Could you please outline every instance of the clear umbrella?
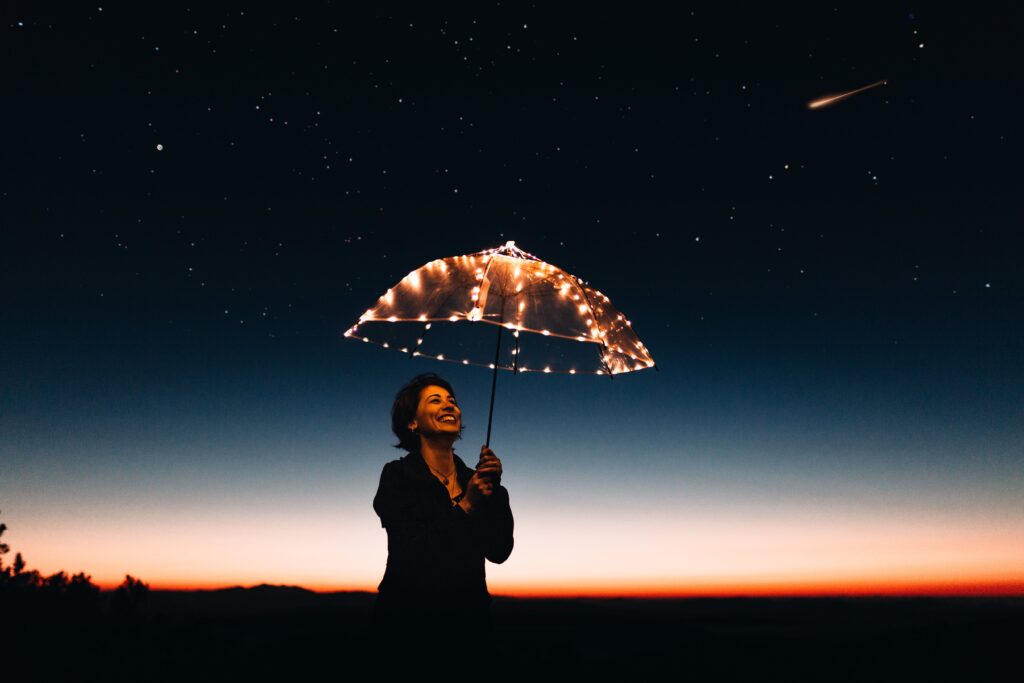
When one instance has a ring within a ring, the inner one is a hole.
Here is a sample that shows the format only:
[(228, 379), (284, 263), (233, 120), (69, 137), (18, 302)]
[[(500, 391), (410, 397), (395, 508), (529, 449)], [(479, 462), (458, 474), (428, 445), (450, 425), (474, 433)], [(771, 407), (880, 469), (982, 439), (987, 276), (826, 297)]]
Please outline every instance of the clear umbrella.
[[(502, 246), (467, 255), (436, 259), (414, 270), (386, 292), (344, 335), (349, 338), (375, 344), (409, 355), (493, 369), (487, 440), (489, 446), (497, 371), (613, 375), (655, 367), (654, 360), (632, 328), (630, 320), (613, 306), (608, 297), (581, 279), (522, 250), (511, 241)], [(481, 339), (486, 329), (497, 330), (497, 342)], [(511, 330), (511, 339), (502, 350), (502, 330)], [(531, 333), (529, 343), (519, 344), (523, 332)]]

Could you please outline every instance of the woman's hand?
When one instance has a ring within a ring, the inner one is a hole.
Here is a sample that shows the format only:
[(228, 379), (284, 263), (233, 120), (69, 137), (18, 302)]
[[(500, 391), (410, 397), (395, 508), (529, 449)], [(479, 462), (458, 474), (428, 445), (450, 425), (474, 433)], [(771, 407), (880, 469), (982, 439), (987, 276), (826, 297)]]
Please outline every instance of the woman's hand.
[(476, 473), (488, 480), (493, 484), (490, 490), (499, 485), (502, 473), (502, 466), (501, 462), (491, 449), (486, 446), (482, 446), (480, 459), (477, 465)]
[(483, 445), (481, 452), (481, 456), (475, 472), (468, 482), (465, 498), (459, 503), (468, 514), (473, 508), (486, 502), (500, 484), (502, 472), (502, 466), (500, 461), (491, 449)]

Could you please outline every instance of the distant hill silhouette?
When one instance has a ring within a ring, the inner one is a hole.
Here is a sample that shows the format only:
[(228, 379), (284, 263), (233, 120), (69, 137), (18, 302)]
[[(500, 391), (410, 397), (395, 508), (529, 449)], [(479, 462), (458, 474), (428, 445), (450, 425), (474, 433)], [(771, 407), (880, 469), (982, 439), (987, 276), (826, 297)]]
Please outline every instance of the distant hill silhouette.
[(171, 614), (200, 614), (236, 615), (299, 610), (322, 610), (348, 607), (356, 610), (365, 609), (368, 614), (375, 599), (375, 593), (357, 592), (319, 593), (301, 587), (264, 584), (251, 587), (235, 586), (221, 589), (157, 591), (152, 592), (147, 609), (154, 613)]

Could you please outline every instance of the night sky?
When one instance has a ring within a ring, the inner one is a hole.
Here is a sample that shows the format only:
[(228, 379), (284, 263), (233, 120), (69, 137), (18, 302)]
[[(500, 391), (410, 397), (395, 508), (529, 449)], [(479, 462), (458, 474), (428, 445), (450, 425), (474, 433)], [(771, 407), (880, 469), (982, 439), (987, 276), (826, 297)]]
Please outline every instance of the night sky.
[[(929, 6), (844, 4), (795, 9), (688, 6), (674, 14), (614, 5), (565, 12), (505, 2), (445, 12), (396, 6), (356, 11), (347, 2), (271, 9), (114, 5), (59, 10), (14, 2), (3, 13), (2, 307), (0, 316), (0, 508), (10, 545), (44, 573), (83, 570), (107, 585), (131, 572), (157, 587), (284, 583), (320, 589), (374, 589), (384, 570), (387, 538), (370, 506), (382, 464), (398, 456), (388, 414), (395, 391), (416, 372), (438, 371), (456, 388), (468, 429), (455, 451), (473, 466), (486, 432), (490, 372), (391, 353), (341, 336), (388, 287), (430, 260), (492, 248), (509, 241), (599, 287), (630, 320), (659, 367), (614, 377), (500, 374), (491, 446), (502, 459), (516, 523), (516, 550), (503, 566), (487, 566), (493, 593), (1024, 592), (1024, 330), (1020, 268), (1024, 97), (1018, 64), (1023, 12), (1011, 2), (949, 12)], [(808, 102), (882, 80), (886, 83), (816, 110)]]

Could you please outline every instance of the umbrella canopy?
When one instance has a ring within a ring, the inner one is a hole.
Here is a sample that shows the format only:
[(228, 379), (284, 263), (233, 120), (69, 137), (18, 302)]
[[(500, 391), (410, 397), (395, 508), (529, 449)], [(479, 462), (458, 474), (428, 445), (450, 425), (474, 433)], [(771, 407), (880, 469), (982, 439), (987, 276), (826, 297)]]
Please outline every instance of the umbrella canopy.
[[(608, 297), (581, 279), (522, 250), (511, 241), (502, 246), (467, 255), (436, 259), (413, 271), (386, 292), (344, 335), (349, 338), (375, 343), (407, 354), (467, 365), (478, 365), (516, 372), (545, 372), (616, 374), (655, 367), (653, 358), (633, 330), (630, 320), (613, 306)], [(468, 328), (484, 328), (476, 323), (485, 323), (499, 328), (498, 350), (490, 358), (489, 343), (473, 339)], [(520, 345), (520, 332), (531, 332), (546, 338), (543, 344)], [(503, 359), (501, 355), (500, 329), (512, 330), (513, 340)], [(570, 353), (569, 345), (584, 349), (584, 354)]]

